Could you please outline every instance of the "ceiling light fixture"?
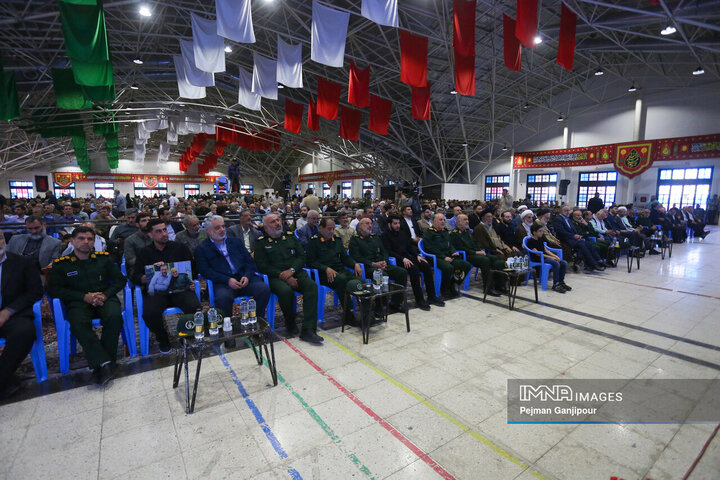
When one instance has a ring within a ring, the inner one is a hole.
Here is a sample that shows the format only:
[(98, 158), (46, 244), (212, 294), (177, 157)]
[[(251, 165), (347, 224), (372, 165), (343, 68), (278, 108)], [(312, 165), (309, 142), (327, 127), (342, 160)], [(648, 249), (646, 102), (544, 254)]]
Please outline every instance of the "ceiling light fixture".
[(151, 17), (152, 15), (152, 13), (149, 7), (145, 5), (141, 5), (139, 9), (139, 14), (144, 17)]
[(225, 46), (224, 51), (227, 53), (232, 53), (232, 48), (229, 46)]
[(502, 151), (507, 151), (508, 149), (508, 147), (506, 143), (502, 148)]
[(560, 122), (564, 121), (565, 119), (561, 113), (557, 118), (557, 121)]
[(667, 25), (660, 33), (665, 36), (674, 34), (677, 31), (675, 27), (671, 25)]
[(701, 75), (705, 73), (704, 69), (700, 66), (699, 67), (695, 69), (692, 73), (694, 75)]
[(530, 106), (529, 103), (526, 102), (523, 106), (523, 109), (527, 110), (527, 108), (528, 110)]
[(131, 86), (130, 84), (130, 89), (134, 90), (138, 90), (139, 88), (140, 87), (136, 84), (132, 84)]
[(594, 75), (597, 76), (599, 76), (604, 75), (604, 71), (600, 68), (599, 68), (595, 71)]
[(468, 143), (462, 143), (463, 148), (464, 147), (467, 147), (468, 145)]
[(284, 85), (280, 84), (279, 83), (277, 88), (279, 89), (283, 89), (284, 87)]
[(534, 44), (537, 45), (541, 44), (543, 41), (540, 35), (536, 35), (534, 39)]
[(135, 64), (142, 65), (144, 62), (139, 58), (135, 58), (133, 61)]
[(455, 95), (457, 95), (457, 91), (454, 89), (452, 90), (451, 90), (450, 94)]
[(634, 92), (638, 89), (637, 88), (634, 83), (628, 88), (628, 92)]

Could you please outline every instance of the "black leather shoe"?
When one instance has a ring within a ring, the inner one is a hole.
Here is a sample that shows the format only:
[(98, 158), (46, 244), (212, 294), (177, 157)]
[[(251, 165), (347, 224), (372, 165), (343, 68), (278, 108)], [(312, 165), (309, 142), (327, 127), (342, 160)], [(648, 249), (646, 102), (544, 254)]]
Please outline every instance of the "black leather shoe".
[(607, 268), (605, 266), (601, 264), (598, 264), (594, 266), (595, 269), (599, 271), (603, 271)]
[(314, 331), (307, 329), (303, 329), (299, 337), (303, 341), (316, 345), (322, 345), (324, 339), (318, 335)]
[(431, 309), (429, 303), (426, 302), (416, 303), (417, 308), (424, 311), (430, 311)]
[(564, 294), (566, 291), (561, 284), (560, 285), (559, 283), (552, 286), (552, 290), (558, 293)]
[(440, 307), (444, 307), (445, 306), (445, 302), (441, 299), (436, 297), (437, 298), (430, 299), (429, 302), (432, 306), (433, 305)]
[(13, 374), (8, 380), (7, 383), (0, 393), (0, 400), (8, 399), (14, 395), (21, 389), (21, 383), (20, 378)]
[(172, 352), (173, 348), (169, 341), (163, 341), (159, 342), (159, 351), (163, 354), (167, 354)]
[(561, 282), (560, 284), (565, 290), (570, 291), (573, 289), (564, 282)]
[(609, 260), (608, 259), (605, 263), (606, 268), (607, 267), (616, 268), (616, 266), (613, 261)]
[(487, 291), (488, 296), (499, 297), (503, 294), (501, 292), (493, 288), (492, 288)]
[(649, 255), (660, 255), (661, 253), (654, 249), (650, 249), (652, 250), (649, 250)]
[(114, 375), (111, 363), (109, 362), (98, 368), (99, 372), (98, 379), (98, 384), (101, 386), (105, 386), (108, 382), (114, 378)]

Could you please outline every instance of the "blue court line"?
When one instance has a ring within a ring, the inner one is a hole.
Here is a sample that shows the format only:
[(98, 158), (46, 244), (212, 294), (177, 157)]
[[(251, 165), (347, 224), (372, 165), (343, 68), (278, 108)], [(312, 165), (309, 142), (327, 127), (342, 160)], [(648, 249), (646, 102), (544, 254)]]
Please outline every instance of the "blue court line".
[[(224, 354), (220, 349), (216, 347), (216, 351), (223, 364), (229, 372), (233, 380), (251, 412), (252, 412), (257, 422), (278, 455), (283, 459), (288, 458), (288, 455), (283, 448), (281, 444), (268, 425), (260, 411), (250, 397), (236, 373), (230, 365)], [(288, 466), (287, 470), (293, 480), (302, 480), (300, 473), (292, 467)]]

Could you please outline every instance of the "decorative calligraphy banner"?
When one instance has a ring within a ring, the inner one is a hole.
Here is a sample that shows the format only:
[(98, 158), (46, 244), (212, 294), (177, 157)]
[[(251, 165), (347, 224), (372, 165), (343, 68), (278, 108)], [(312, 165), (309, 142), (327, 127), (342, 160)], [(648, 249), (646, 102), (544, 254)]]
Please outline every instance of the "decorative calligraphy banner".
[(613, 164), (615, 169), (621, 174), (631, 177), (638, 175), (652, 166), (654, 161), (662, 161), (713, 158), (720, 157), (720, 134), (713, 134), (690, 137), (681, 137), (601, 145), (579, 148), (529, 152), (517, 152), (514, 157), (513, 168), (517, 169), (530, 168), (585, 166), (603, 164)]
[(326, 172), (320, 172), (309, 174), (300, 175), (298, 181), (303, 183), (312, 182), (324, 182), (331, 186), (335, 182), (356, 179), (363, 179), (372, 178), (374, 174), (373, 169), (355, 169), (353, 170), (345, 170)]
[(54, 181), (64, 188), (74, 182), (91, 182), (102, 181), (125, 182), (132, 183), (137, 182), (141, 182), (146, 186), (152, 188), (159, 183), (183, 183), (187, 182), (204, 183), (215, 183), (217, 176), (170, 175), (147, 175), (125, 174), (101, 173), (60, 172), (53, 173)]

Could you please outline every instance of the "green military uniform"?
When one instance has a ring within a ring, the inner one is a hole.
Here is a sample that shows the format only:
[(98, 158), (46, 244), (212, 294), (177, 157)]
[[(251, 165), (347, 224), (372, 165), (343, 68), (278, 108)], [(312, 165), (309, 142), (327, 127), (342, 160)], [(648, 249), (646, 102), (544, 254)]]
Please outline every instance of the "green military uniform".
[[(354, 269), (355, 265), (355, 261), (349, 256), (344, 248), (342, 240), (339, 236), (335, 235), (331, 240), (327, 240), (320, 235), (314, 235), (309, 241), (307, 247), (307, 264), (309, 268), (318, 269), (321, 284), (329, 287), (336, 291), (339, 297), (345, 302), (345, 291), (357, 291), (365, 281), (346, 270), (346, 268)], [(326, 273), (327, 268), (331, 268), (337, 272), (333, 282), (329, 282)]]
[(450, 263), (445, 260), (446, 257), (452, 257), (456, 250), (452, 244), (448, 230), (444, 228), (441, 230), (431, 227), (425, 233), (423, 237), (423, 245), (425, 252), (436, 255), (437, 267), (441, 270), (442, 274), (441, 290), (445, 293), (456, 293), (452, 284), (455, 271), (460, 269), (466, 276), (471, 268), (471, 264), (459, 257), (454, 257)]
[[(599, 255), (603, 258), (608, 258), (609, 243), (605, 240), (602, 237), (589, 222), (585, 224), (573, 220), (573, 224), (575, 231), (598, 250)], [(589, 238), (593, 236), (596, 240), (594, 242)]]
[[(90, 368), (98, 367), (108, 361), (115, 361), (117, 353), (118, 340), (123, 324), (121, 306), (116, 294), (125, 286), (126, 279), (107, 252), (93, 252), (87, 260), (79, 260), (73, 251), (69, 256), (61, 257), (54, 261), (50, 276), (48, 292), (51, 297), (59, 298), (66, 306), (71, 333), (77, 338), (85, 353)], [(95, 307), (84, 301), (85, 294), (91, 292), (102, 292), (107, 298), (103, 305)], [(92, 328), (92, 318), (101, 318), (102, 334), (99, 340)]]
[[(295, 236), (292, 232), (287, 232), (275, 239), (267, 235), (258, 237), (255, 244), (254, 257), (259, 271), (268, 275), (270, 290), (276, 294), (287, 326), (293, 330), (295, 318), (294, 308), (295, 300), (294, 290), (303, 294), (303, 329), (316, 330), (317, 324), (318, 293), (316, 284), (303, 269), (306, 259), (304, 250)], [(291, 268), (294, 269), (293, 277), (297, 280), (298, 286), (295, 290), (283, 280), (278, 277), (280, 273)]]
[[(365, 237), (357, 234), (350, 240), (350, 255), (355, 261), (364, 265), (366, 276), (371, 277), (373, 270), (372, 263), (384, 261), (387, 265), (384, 274), (388, 275), (393, 282), (405, 286), (408, 274), (406, 269), (389, 264), (389, 257), (385, 249), (379, 236), (372, 234)], [(402, 294), (392, 295), (392, 302), (399, 305), (402, 300)]]
[[(455, 250), (466, 251), (466, 261), (476, 267), (480, 268), (484, 286), (487, 285), (489, 274), (491, 270), (502, 270), (506, 267), (503, 259), (491, 254), (482, 255), (474, 253), (483, 250), (473, 237), (469, 229), (462, 231), (456, 228), (450, 234), (450, 239)], [(497, 283), (496, 288), (500, 286), (501, 281)]]

